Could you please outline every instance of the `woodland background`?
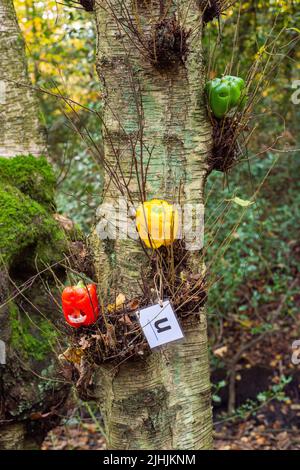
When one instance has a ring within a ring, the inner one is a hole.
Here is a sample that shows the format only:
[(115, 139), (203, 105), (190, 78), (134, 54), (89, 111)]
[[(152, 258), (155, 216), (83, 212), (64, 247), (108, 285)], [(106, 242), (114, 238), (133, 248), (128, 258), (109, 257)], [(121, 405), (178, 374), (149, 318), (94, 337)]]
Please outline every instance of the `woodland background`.
[[(244, 76), (255, 62), (267, 57), (266, 40), (278, 38), (271, 83), (268, 76), (264, 77), (263, 96), (253, 115), (254, 129), (249, 140), (247, 156), (227, 174), (216, 172), (208, 180), (206, 215), (206, 244), (208, 248), (207, 260), (211, 282), (207, 304), (215, 422), (215, 446), (219, 449), (300, 449), (300, 369), (291, 362), (293, 340), (300, 339), (300, 243), (299, 239), (300, 219), (299, 139), (298, 128), (300, 105), (292, 103), (293, 83), (300, 78), (299, 54), (295, 39), (299, 36), (300, 10), (298, 1), (253, 1), (242, 1), (240, 7), (227, 11), (219, 24), (215, 21), (207, 26), (209, 32), (205, 36), (205, 49), (211, 77), (221, 75), (231, 62), (233, 72)], [(102, 169), (87, 150), (86, 136), (99, 140), (100, 121), (92, 111), (101, 111), (101, 94), (94, 67), (95, 33), (92, 18), (79, 4), (66, 0), (62, 2), (53, 1), (14, 0), (20, 26), (25, 39), (31, 77), (35, 86), (40, 89), (38, 95), (42, 112), (41, 118), (47, 130), (50, 156), (57, 174), (57, 212), (72, 219), (87, 235), (93, 226), (96, 209), (101, 201)], [(64, 417), (62, 425), (50, 432), (44, 444), (44, 449), (99, 449), (106, 446), (95, 406), (77, 401), (75, 411)], [(244, 207), (231, 201), (236, 196), (247, 202), (257, 192), (254, 204)], [(64, 100), (66, 96), (74, 101), (72, 111)]]

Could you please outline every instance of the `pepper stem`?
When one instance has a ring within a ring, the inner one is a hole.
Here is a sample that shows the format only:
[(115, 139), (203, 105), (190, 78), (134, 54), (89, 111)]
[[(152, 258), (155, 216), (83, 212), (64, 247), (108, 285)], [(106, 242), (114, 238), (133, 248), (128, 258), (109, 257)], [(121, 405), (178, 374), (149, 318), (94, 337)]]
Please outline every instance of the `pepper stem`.
[(76, 287), (85, 288), (85, 285), (83, 281), (81, 280), (77, 283)]

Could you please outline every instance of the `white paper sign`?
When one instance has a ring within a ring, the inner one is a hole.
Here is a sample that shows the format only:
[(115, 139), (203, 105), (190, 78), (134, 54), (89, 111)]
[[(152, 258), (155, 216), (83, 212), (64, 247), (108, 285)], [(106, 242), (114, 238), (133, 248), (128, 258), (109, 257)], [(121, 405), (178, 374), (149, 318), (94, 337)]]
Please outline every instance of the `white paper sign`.
[(161, 345), (183, 338), (184, 336), (171, 305), (169, 301), (164, 301), (162, 305), (156, 304), (138, 311), (137, 314), (141, 326), (151, 349)]

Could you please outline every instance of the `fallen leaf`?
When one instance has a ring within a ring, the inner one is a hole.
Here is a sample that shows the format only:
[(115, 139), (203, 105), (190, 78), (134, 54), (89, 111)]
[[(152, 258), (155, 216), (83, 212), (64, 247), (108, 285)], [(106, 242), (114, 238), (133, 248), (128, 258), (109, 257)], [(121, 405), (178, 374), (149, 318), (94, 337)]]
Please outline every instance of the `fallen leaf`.
[(117, 311), (123, 308), (126, 298), (124, 294), (120, 293), (117, 297), (114, 304), (109, 304), (107, 307), (107, 311), (110, 313)]
[(217, 357), (221, 357), (221, 358), (225, 356), (228, 351), (228, 347), (226, 346), (222, 346), (224, 347), (221, 347), (213, 351), (214, 355)]
[(58, 358), (59, 358), (60, 361), (66, 360), (69, 362), (76, 364), (80, 364), (81, 360), (82, 357), (84, 353), (82, 349), (76, 348), (68, 347), (64, 353), (60, 354)]
[(74, 226), (74, 222), (70, 219), (60, 214), (56, 213), (52, 216), (66, 232), (69, 232), (73, 230), (75, 225)]
[(259, 445), (265, 445), (266, 443), (266, 438), (262, 436), (257, 436), (256, 439), (256, 443)]
[(115, 334), (115, 329), (113, 325), (109, 324), (108, 326), (107, 324), (107, 332), (104, 336), (103, 339), (107, 347), (110, 348), (114, 349), (116, 345), (117, 342)]
[(34, 412), (30, 414), (30, 419), (33, 420), (38, 420), (48, 418), (48, 417), (53, 415), (54, 414), (53, 411), (49, 411), (51, 412), (44, 413), (38, 412)]
[(118, 323), (124, 324), (128, 326), (132, 326), (132, 322), (130, 318), (126, 313), (124, 316), (120, 317), (118, 321), (120, 322)]
[(102, 335), (100, 334), (94, 334), (90, 336), (92, 337), (91, 338), (101, 341), (102, 339)]
[(239, 322), (242, 327), (248, 329), (252, 327), (253, 326), (253, 322), (252, 321), (248, 319), (242, 320), (238, 319), (237, 321)]
[(81, 347), (80, 349), (84, 350), (89, 348), (91, 346), (90, 342), (87, 338), (86, 336), (82, 336), (79, 341), (79, 343)]
[(126, 304), (126, 309), (129, 311), (134, 311), (138, 309), (139, 307), (139, 300), (137, 299), (133, 299)]

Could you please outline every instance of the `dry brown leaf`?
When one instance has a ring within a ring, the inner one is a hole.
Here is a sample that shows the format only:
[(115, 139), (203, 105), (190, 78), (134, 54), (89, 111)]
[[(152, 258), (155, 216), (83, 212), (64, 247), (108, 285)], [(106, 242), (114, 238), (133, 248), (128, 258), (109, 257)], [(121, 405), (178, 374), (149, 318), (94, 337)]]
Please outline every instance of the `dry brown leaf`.
[(114, 326), (110, 324), (111, 325), (107, 325), (107, 332), (104, 336), (103, 338), (105, 343), (108, 348), (115, 348), (117, 340), (116, 339)]
[(30, 414), (30, 419), (33, 420), (38, 420), (48, 418), (48, 417), (53, 415), (53, 412), (50, 411), (50, 412), (44, 414), (40, 412), (34, 412)]
[(133, 324), (131, 319), (130, 318), (127, 314), (126, 314), (121, 317), (120, 317), (118, 321), (120, 322), (118, 323), (124, 324), (128, 326), (132, 326), (132, 324)]
[(257, 436), (256, 439), (256, 443), (261, 446), (266, 444), (266, 438), (262, 436)]
[(84, 350), (89, 348), (91, 345), (89, 340), (86, 336), (82, 336), (79, 341), (79, 343), (81, 347), (80, 349)]
[(225, 344), (225, 346), (223, 346), (213, 351), (213, 352), (216, 357), (220, 357), (220, 358), (224, 357), (227, 353), (228, 352), (228, 348)]
[(133, 299), (126, 304), (126, 309), (130, 311), (134, 311), (138, 309), (139, 307), (139, 300), (137, 299)]
[(61, 359), (60, 358), (61, 362), (62, 368), (61, 366), (60, 372), (66, 381), (67, 380), (69, 383), (72, 379), (73, 373), (73, 369), (74, 365), (66, 360), (64, 357), (63, 360)]
[(69, 232), (73, 230), (75, 225), (74, 226), (74, 222), (70, 219), (60, 214), (56, 213), (52, 216), (66, 232)]
[(95, 334), (91, 335), (91, 338), (96, 339), (97, 341), (100, 340), (98, 341), (102, 340), (102, 335), (100, 334)]

